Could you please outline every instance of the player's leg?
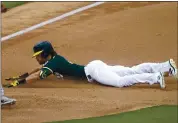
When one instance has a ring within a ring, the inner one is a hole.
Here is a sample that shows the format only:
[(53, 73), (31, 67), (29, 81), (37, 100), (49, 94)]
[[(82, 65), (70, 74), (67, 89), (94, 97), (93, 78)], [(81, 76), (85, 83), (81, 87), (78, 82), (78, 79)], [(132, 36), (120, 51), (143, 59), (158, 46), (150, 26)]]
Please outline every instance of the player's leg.
[(138, 74), (137, 72), (136, 74), (136, 70), (135, 72), (133, 68), (132, 70), (132, 68), (119, 65), (111, 66), (108, 65), (108, 69), (109, 69), (113, 72), (114, 72), (119, 76), (121, 77), (129, 75)]
[(16, 100), (12, 98), (10, 98), (4, 95), (4, 90), (1, 86), (0, 88), (1, 96), (1, 105), (14, 104), (15, 104)]
[(169, 62), (167, 61), (168, 62), (158, 63), (143, 63), (132, 67), (133, 70), (138, 73), (149, 73), (164, 72), (169, 72), (170, 66)]
[(172, 76), (177, 77), (177, 68), (175, 63), (173, 59), (171, 59), (165, 62), (159, 63), (145, 63), (135, 66), (132, 67), (133, 70), (139, 73), (145, 72), (146, 73), (152, 73), (161, 72), (165, 73), (169, 76)]
[(107, 85), (118, 87), (121, 87), (130, 86), (134, 84), (141, 83), (149, 83), (150, 85), (155, 84), (160, 84), (163, 89), (165, 86), (164, 81), (161, 74), (159, 73), (151, 73), (135, 74), (131, 75), (122, 77), (120, 77), (115, 73), (109, 70), (103, 69), (104, 70), (99, 70), (96, 75), (97, 76), (93, 76), (94, 79), (98, 82), (102, 84)]
[(134, 84), (141, 83), (147, 83), (151, 84), (151, 85), (155, 83), (160, 84), (163, 89), (165, 85), (164, 82), (164, 77), (159, 73), (147, 73), (131, 75), (122, 77), (119, 76), (114, 72), (109, 69), (108, 69), (107, 65), (102, 62), (92, 62), (91, 64), (86, 66), (88, 73), (87, 71), (87, 75), (90, 75), (92, 79), (93, 79), (102, 84), (112, 86), (119, 87), (130, 86)]
[(2, 97), (4, 94), (4, 90), (0, 85), (0, 96)]
[(176, 76), (177, 74), (177, 69), (175, 63), (171, 58), (170, 60), (165, 62), (159, 63), (144, 63), (131, 67), (132, 68), (121, 66), (108, 66), (108, 68), (112, 70), (112, 71), (116, 73), (120, 76), (130, 75), (135, 74), (150, 73), (162, 72), (166, 73), (167, 71), (168, 75), (171, 75)]

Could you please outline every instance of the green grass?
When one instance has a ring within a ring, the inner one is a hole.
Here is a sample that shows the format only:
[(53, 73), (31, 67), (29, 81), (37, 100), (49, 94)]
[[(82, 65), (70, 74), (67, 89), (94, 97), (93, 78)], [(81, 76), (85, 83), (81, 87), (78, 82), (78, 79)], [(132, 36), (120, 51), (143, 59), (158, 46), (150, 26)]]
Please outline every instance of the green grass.
[(3, 2), (3, 3), (7, 9), (10, 9), (24, 4), (28, 2), (22, 1), (23, 2), (17, 1), (19, 2)]
[(164, 106), (158, 106), (147, 108), (142, 109), (134, 111), (128, 112), (112, 115), (104, 116), (100, 117), (96, 117), (83, 119), (78, 119), (62, 121), (49, 122), (52, 123), (177, 123), (177, 114), (178, 106), (168, 106), (162, 105)]

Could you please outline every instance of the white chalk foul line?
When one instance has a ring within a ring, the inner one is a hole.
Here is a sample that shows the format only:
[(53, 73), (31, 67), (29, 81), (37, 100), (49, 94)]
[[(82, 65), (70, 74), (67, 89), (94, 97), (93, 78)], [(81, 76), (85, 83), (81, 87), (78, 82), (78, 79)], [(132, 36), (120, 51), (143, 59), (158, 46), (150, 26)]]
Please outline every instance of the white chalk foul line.
[(75, 14), (88, 9), (99, 5), (105, 3), (103, 2), (95, 2), (95, 3), (82, 7), (72, 11), (64, 14), (62, 15), (51, 19), (38, 24), (25, 29), (9, 35), (1, 38), (1, 42), (5, 41), (19, 35), (21, 35), (28, 32), (41, 27), (43, 26), (54, 22), (65, 18), (67, 17)]

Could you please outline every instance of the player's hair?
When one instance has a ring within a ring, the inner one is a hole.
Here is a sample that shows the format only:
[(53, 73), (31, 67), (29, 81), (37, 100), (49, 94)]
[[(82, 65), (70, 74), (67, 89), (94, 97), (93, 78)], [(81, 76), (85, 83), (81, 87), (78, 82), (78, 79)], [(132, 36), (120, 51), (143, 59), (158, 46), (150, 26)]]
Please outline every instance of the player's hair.
[(56, 51), (52, 50), (50, 53), (50, 54), (52, 57), (56, 55), (57, 55)]

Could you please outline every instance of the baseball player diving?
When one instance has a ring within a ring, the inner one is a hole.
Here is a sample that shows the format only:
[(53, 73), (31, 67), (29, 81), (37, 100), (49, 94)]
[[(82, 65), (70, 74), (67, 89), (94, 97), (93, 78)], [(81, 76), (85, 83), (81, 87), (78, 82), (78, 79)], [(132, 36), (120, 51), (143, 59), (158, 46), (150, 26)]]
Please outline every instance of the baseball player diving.
[(53, 48), (52, 44), (48, 41), (42, 41), (34, 45), (33, 50), (34, 52), (33, 57), (35, 57), (38, 62), (42, 67), (37, 68), (31, 72), (27, 73), (25, 73), (22, 75), (18, 77), (11, 77), (5, 80), (12, 81), (8, 84), (4, 86), (9, 87), (14, 87), (22, 84), (29, 83), (33, 82), (33, 81), (46, 78), (52, 74), (56, 75), (58, 77), (65, 77), (65, 75), (70, 76), (87, 79), (89, 83), (95, 81), (99, 83), (110, 86), (119, 87), (131, 86), (131, 85), (139, 83), (147, 83), (151, 85), (154, 84), (159, 84), (161, 88), (165, 88), (166, 87), (164, 79), (164, 77), (170, 76), (178, 78), (177, 77), (177, 68), (175, 63), (173, 59), (171, 59), (165, 62), (159, 63), (144, 63), (131, 67), (125, 67), (120, 65), (112, 66), (108, 65), (102, 61), (98, 60), (95, 60), (90, 62), (85, 66), (72, 63), (65, 59), (64, 57), (57, 54)]

